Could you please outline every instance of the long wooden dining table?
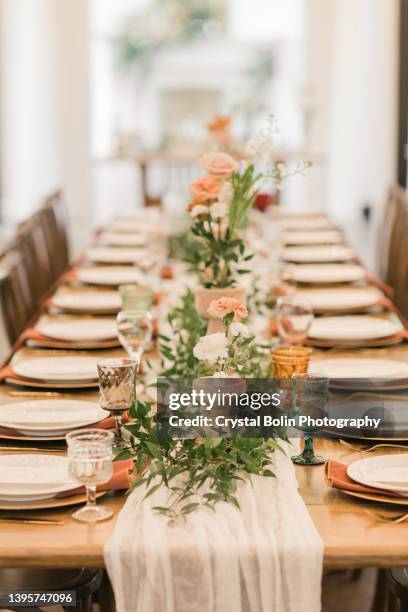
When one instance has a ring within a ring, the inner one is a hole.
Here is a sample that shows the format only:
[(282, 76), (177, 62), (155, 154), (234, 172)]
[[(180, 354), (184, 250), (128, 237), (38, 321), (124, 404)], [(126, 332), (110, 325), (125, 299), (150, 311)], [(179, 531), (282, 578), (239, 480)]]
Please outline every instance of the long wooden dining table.
[[(300, 493), (324, 544), (324, 565), (325, 569), (376, 567), (386, 568), (408, 566), (408, 524), (382, 521), (375, 512), (391, 517), (404, 512), (404, 506), (392, 507), (356, 499), (328, 486), (325, 477), (324, 466), (296, 467)], [(106, 493), (103, 501), (114, 510), (114, 519), (94, 524), (76, 522), (71, 516), (72, 508), (68, 507), (58, 509), (21, 512), (0, 511), (0, 567), (62, 568), (77, 567), (101, 568), (104, 564), (104, 546), (113, 529), (117, 515), (126, 500), (125, 493)], [(313, 358), (324, 359), (347, 357), (363, 357), (392, 358), (408, 362), (408, 342), (403, 342), (398, 345), (386, 348), (342, 350), (314, 350)], [(364, 456), (363, 446), (354, 441), (352, 448), (334, 439), (317, 439), (316, 450), (328, 459), (334, 459), (347, 464)], [(13, 362), (27, 357), (78, 354), (98, 357), (123, 355), (122, 349), (72, 351), (41, 349), (22, 346), (13, 357)], [(28, 389), (0, 383), (0, 403), (20, 401)], [(28, 524), (21, 522), (7, 522), (8, 518), (28, 515), (32, 517), (58, 519), (62, 524)], [(74, 392), (62, 392), (61, 397), (97, 401), (97, 389)], [(13, 452), (12, 448), (24, 445), (11, 440), (0, 440), (0, 453)], [(386, 447), (370, 451), (370, 456), (406, 452), (399, 447), (395, 448)], [(38, 398), (44, 397), (44, 392), (38, 391)], [(33, 452), (27, 443), (25, 452)], [(66, 451), (63, 445), (57, 453)], [(129, 534), (133, 528), (129, 524)]]

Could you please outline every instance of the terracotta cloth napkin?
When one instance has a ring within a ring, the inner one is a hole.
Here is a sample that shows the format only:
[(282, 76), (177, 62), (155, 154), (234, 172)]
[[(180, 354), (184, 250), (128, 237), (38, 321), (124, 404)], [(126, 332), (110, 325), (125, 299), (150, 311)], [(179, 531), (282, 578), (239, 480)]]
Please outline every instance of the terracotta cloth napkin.
[(342, 463), (331, 460), (328, 460), (325, 467), (326, 473), (326, 478), (329, 486), (342, 490), (354, 492), (379, 494), (391, 497), (402, 497), (397, 493), (360, 484), (350, 479), (347, 473), (347, 465)]
[[(131, 481), (131, 473), (133, 469), (133, 462), (132, 458), (131, 459), (113, 462), (113, 476), (109, 481), (98, 486), (96, 491), (120, 490), (124, 490), (129, 488)], [(60, 493), (55, 497), (64, 498), (85, 493), (85, 487), (80, 487)]]

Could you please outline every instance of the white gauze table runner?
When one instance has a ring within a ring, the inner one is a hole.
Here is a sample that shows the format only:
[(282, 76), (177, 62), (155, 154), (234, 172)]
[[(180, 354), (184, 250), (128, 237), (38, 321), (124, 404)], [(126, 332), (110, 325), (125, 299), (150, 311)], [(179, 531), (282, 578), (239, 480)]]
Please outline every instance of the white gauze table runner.
[(256, 476), (238, 486), (237, 496), (242, 510), (226, 503), (218, 503), (215, 511), (202, 508), (195, 511), (184, 520), (173, 522), (152, 510), (154, 506), (166, 505), (169, 491), (163, 486), (144, 501), (145, 486), (136, 489), (128, 498), (118, 517), (114, 530), (105, 547), (105, 562), (113, 586), (118, 612), (318, 612), (320, 608), (323, 545), (300, 495), (289, 448), (282, 443), (288, 454), (274, 453), (274, 478)]

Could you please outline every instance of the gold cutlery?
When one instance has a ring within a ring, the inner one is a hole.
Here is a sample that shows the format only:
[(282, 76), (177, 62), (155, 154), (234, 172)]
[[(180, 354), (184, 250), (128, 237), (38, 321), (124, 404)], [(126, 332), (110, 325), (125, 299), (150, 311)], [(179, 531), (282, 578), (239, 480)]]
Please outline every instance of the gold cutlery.
[(43, 447), (45, 448), (37, 447), (32, 447), (26, 446), (28, 447), (22, 446), (24, 447), (16, 446), (1, 446), (0, 451), (19, 451), (44, 452), (51, 452), (55, 453), (56, 452), (66, 451), (66, 448), (62, 446), (63, 447), (56, 448), (58, 447)]
[(408, 445), (397, 444), (389, 443), (380, 443), (373, 445), (354, 445), (340, 438), (339, 442), (344, 446), (358, 452), (370, 452), (376, 449), (381, 448), (400, 448), (404, 449), (408, 451)]
[(15, 391), (10, 391), (9, 390), (8, 395), (12, 397), (43, 397), (41, 396), (50, 397), (58, 397), (64, 394), (57, 392), (47, 392)]
[(382, 514), (380, 513), (366, 508), (365, 511), (367, 514), (381, 521), (390, 523), (397, 524), (401, 523), (408, 519), (408, 514), (400, 514), (391, 516), (391, 515), (386, 514)]
[(65, 521), (58, 520), (37, 518), (25, 517), (0, 517), (0, 523), (8, 523), (6, 524), (15, 523), (31, 524), (42, 525), (63, 525)]

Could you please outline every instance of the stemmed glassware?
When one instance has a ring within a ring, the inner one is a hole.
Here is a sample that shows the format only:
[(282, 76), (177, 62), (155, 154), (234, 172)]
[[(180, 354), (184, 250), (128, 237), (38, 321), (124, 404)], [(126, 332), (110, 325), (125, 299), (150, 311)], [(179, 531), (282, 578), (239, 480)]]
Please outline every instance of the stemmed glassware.
[(117, 314), (117, 328), (119, 340), (126, 351), (133, 361), (140, 365), (143, 353), (145, 349), (150, 343), (152, 336), (152, 317), (149, 311), (145, 310), (123, 310)]
[[(325, 375), (315, 374), (293, 374), (292, 379), (292, 416), (299, 421), (299, 417), (310, 417), (313, 419), (320, 419), (327, 415), (328, 406), (329, 380)], [(313, 440), (313, 434), (320, 430), (320, 427), (302, 423), (295, 427), (304, 433), (304, 448), (301, 454), (292, 457), (292, 461), (296, 464), (307, 466), (325, 463), (325, 458), (314, 455)]]
[(313, 308), (310, 302), (298, 295), (290, 295), (278, 298), (277, 303), (277, 312), (276, 321), (280, 337), (283, 342), (290, 345), (302, 345), (306, 340), (314, 317)]
[(70, 432), (66, 436), (69, 464), (69, 475), (76, 481), (85, 486), (87, 497), (86, 505), (75, 511), (72, 515), (76, 520), (87, 522), (94, 522), (109, 519), (113, 513), (109, 507), (97, 505), (96, 500), (96, 486), (109, 481), (113, 474), (112, 459), (112, 451), (113, 433), (107, 430), (95, 429), (83, 429)]
[(128, 443), (123, 439), (122, 432), (122, 414), (130, 410), (136, 396), (136, 376), (138, 367), (138, 363), (130, 359), (117, 358), (115, 359), (105, 359), (98, 362), (97, 367), (99, 379), (99, 386), (100, 404), (102, 408), (110, 412), (115, 418), (115, 430), (114, 447), (119, 449), (128, 447)]

